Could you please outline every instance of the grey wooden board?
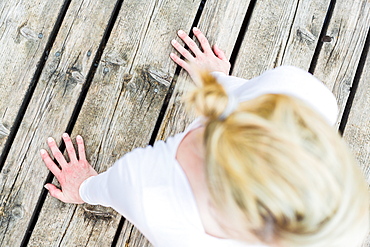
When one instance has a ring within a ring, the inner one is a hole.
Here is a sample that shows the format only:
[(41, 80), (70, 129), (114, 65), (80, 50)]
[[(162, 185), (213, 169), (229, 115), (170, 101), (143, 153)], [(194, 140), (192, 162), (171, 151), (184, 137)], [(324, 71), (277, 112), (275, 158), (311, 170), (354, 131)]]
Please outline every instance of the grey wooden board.
[(233, 75), (249, 79), (259, 75), (266, 70), (282, 65), (293, 65), (308, 70), (314, 53), (325, 18), (330, 1), (328, 0), (305, 0), (301, 1), (293, 0), (280, 0), (276, 1), (257, 1), (254, 12), (253, 13), (239, 53), (236, 60), (235, 67), (233, 71)]
[[(98, 47), (115, 4), (116, 0), (101, 0), (97, 1), (81, 0), (72, 1), (45, 66), (21, 125), (0, 175), (1, 205), (4, 210), (4, 216), (0, 218), (0, 246), (19, 246), (25, 233), (41, 191), (48, 172), (40, 158), (39, 150), (46, 147), (46, 136), (52, 136), (59, 140), (61, 134), (65, 131), (88, 72), (91, 66)], [(92, 55), (87, 55), (90, 50)], [(46, 227), (45, 231), (50, 232)], [(96, 5), (101, 6), (96, 9)]]
[[(345, 129), (343, 135), (344, 138), (349, 145), (357, 160), (361, 168), (368, 183), (370, 184), (370, 116), (369, 112), (370, 106), (370, 53), (368, 53), (364, 69), (361, 76), (354, 100), (351, 109)], [(370, 247), (370, 234), (369, 237), (362, 247)]]
[(314, 74), (330, 88), (336, 96), (340, 110), (337, 123), (339, 125), (350, 91), (352, 84), (370, 25), (370, 2), (367, 0), (355, 0), (351, 1), (343, 0), (337, 0), (335, 7), (326, 35), (333, 40), (330, 42), (325, 42), (319, 55), (318, 61), (315, 69)]
[(37, 68), (37, 66), (41, 58), (61, 8), (63, 1), (25, 0), (0, 0), (0, 7), (0, 86), (0, 155), (2, 152), (8, 136), (14, 125), (16, 117), (19, 111), (25, 95)]
[[(101, 172), (107, 169), (124, 154), (137, 147), (147, 146), (176, 68), (175, 64), (170, 60), (169, 55), (172, 50), (170, 42), (176, 35), (176, 31), (181, 28), (190, 29), (201, 1), (179, 0), (164, 1), (128, 0), (123, 2), (121, 11), (103, 55), (73, 132), (73, 136), (81, 134), (85, 139), (87, 155), (93, 166)], [(95, 207), (89, 209), (100, 213), (96, 213), (110, 216), (104, 218), (94, 217), (94, 213), (87, 215), (84, 206), (65, 205), (65, 208), (60, 208), (60, 203), (48, 196), (43, 207), (38, 221), (30, 241), (32, 246), (47, 246), (51, 245), (72, 246), (110, 246), (117, 227), (120, 216), (109, 208)], [(49, 224), (53, 221), (63, 222), (63, 225)], [(142, 241), (131, 241), (129, 246)], [(53, 231), (45, 231), (50, 226)], [(124, 228), (122, 232), (131, 232)]]
[(117, 242), (117, 247), (127, 247), (131, 246), (144, 247), (153, 247), (153, 245), (145, 238), (143, 236), (129, 221), (125, 221), (122, 232), (121, 233)]
[[(198, 26), (208, 39), (211, 45), (217, 44), (221, 49), (225, 51), (227, 57), (229, 58), (235, 45), (243, 20), (248, 8), (250, 1), (236, 0), (230, 1), (226, 0), (214, 2), (207, 1)], [(187, 73), (183, 69), (179, 76), (163, 120), (156, 139), (165, 139), (184, 130), (189, 123), (195, 118), (194, 113), (189, 113), (185, 110), (182, 98), (194, 85)]]

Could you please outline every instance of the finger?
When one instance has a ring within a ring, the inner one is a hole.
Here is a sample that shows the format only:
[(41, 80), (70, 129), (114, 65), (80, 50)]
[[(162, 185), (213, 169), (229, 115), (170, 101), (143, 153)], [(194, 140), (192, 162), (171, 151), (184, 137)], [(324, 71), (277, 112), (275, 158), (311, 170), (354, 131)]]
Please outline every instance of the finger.
[(202, 51), (200, 50), (198, 46), (184, 31), (180, 30), (178, 31), (178, 35), (190, 49), (195, 55), (195, 56), (199, 56), (202, 55)]
[(214, 45), (213, 48), (215, 55), (219, 58), (224, 61), (227, 61), (228, 63), (228, 60), (224, 52), (216, 45)]
[(170, 56), (173, 61), (184, 69), (190, 74), (191, 72), (191, 66), (185, 61), (176, 55), (177, 54), (171, 53)]
[(51, 196), (56, 198), (64, 202), (66, 202), (66, 199), (62, 191), (54, 185), (52, 184), (45, 184), (44, 186), (49, 192)]
[(78, 147), (79, 159), (82, 160), (86, 160), (86, 156), (84, 143), (83, 139), (79, 134), (76, 138), (77, 143)]
[(46, 150), (42, 149), (41, 148), (40, 153), (42, 158), (44, 162), (47, 167), (54, 175), (58, 180), (59, 175), (61, 174), (61, 170), (59, 168), (50, 157)]
[(48, 144), (51, 150), (53, 155), (58, 162), (62, 167), (67, 165), (67, 163), (63, 155), (60, 151), (56, 144), (55, 140), (53, 138), (49, 137), (48, 140)]
[(193, 30), (193, 32), (197, 38), (205, 54), (206, 53), (213, 53), (210, 45), (207, 39), (204, 35), (198, 28), (194, 27)]
[(191, 53), (187, 50), (178, 42), (176, 40), (172, 40), (171, 43), (174, 48), (184, 57), (188, 60), (190, 61), (194, 61), (194, 58)]
[(71, 163), (76, 163), (78, 162), (76, 154), (75, 149), (71, 140), (68, 134), (66, 133), (65, 132), (62, 136), (65, 143), (66, 149)]

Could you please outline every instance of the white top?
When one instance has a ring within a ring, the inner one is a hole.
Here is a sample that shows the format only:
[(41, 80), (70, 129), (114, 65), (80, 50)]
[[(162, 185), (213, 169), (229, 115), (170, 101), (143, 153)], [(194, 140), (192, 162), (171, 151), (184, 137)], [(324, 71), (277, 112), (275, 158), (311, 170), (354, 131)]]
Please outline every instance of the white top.
[[(226, 239), (221, 239), (213, 237), (205, 233), (199, 214), (194, 196), (186, 176), (176, 159), (177, 148), (182, 140), (189, 131), (201, 126), (202, 123), (199, 118), (189, 125), (185, 131), (167, 139), (167, 141), (157, 141), (153, 147), (138, 148), (126, 154), (105, 172), (86, 180), (80, 187), (80, 194), (82, 199), (89, 204), (108, 206), (113, 208), (134, 224), (148, 239), (154, 246), (163, 247), (188, 247), (205, 246), (220, 247), (257, 246)], [(228, 93), (233, 95), (241, 101), (249, 100), (264, 94), (284, 94), (296, 97), (304, 101), (328, 120), (329, 124), (335, 124), (338, 110), (335, 97), (319, 80), (303, 70), (289, 66), (283, 66), (272, 70), (268, 71), (259, 76), (248, 81), (243, 79), (229, 76), (219, 72), (212, 72), (218, 81), (223, 85)]]

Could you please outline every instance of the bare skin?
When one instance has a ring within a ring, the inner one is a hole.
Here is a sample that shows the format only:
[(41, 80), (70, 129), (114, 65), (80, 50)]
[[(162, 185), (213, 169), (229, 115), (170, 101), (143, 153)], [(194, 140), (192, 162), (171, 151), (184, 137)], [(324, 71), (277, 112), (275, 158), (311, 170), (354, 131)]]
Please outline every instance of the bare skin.
[[(79, 188), (83, 181), (92, 176), (96, 176), (97, 172), (91, 166), (86, 159), (84, 143), (82, 137), (78, 136), (76, 139), (78, 147), (78, 158), (71, 140), (68, 134), (62, 134), (70, 160), (69, 164), (66, 160), (53, 139), (48, 138), (48, 144), (53, 155), (61, 166), (61, 169), (55, 164), (45, 149), (40, 151), (43, 160), (45, 164), (58, 180), (61, 186), (61, 190), (52, 184), (46, 184), (45, 188), (49, 190), (50, 195), (66, 203), (74, 203), (79, 204), (84, 203), (79, 194)], [(176, 158), (184, 171), (188, 179), (193, 192), (203, 225), (206, 233), (219, 238), (228, 238), (218, 224), (214, 216), (210, 210), (209, 201), (209, 192), (206, 183), (204, 157), (203, 135), (204, 129), (198, 128), (188, 133), (184, 138), (180, 144), (177, 151)], [(178, 35), (191, 50), (194, 56), (188, 51), (178, 42), (174, 40), (171, 43), (174, 47), (186, 60), (181, 59), (179, 56), (173, 53), (170, 54), (171, 59), (187, 71), (195, 82), (197, 79), (197, 72), (194, 68), (203, 68), (212, 71), (219, 71), (228, 74), (230, 69), (230, 65), (223, 51), (216, 46), (211, 47), (207, 39), (199, 29), (194, 28), (193, 31), (201, 46), (201, 50), (196, 44), (184, 31), (179, 30)]]

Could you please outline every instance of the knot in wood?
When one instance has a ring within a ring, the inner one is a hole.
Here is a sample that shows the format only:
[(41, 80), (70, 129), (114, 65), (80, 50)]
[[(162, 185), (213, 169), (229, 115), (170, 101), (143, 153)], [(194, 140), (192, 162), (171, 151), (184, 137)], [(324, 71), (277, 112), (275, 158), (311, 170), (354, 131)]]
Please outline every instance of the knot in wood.
[(85, 77), (78, 71), (72, 71), (71, 74), (72, 77), (77, 83), (82, 84), (84, 83)]
[(24, 27), (21, 27), (19, 31), (22, 36), (29, 40), (38, 40), (39, 36), (40, 35), (28, 27), (26, 26), (22, 26)]
[(160, 85), (162, 85), (166, 87), (166, 88), (170, 86), (172, 78), (171, 77), (169, 74), (157, 69), (150, 67), (148, 69), (148, 73), (150, 78), (155, 81)]
[(9, 135), (10, 133), (10, 132), (0, 121), (0, 138), (3, 138)]
[(300, 41), (306, 43), (308, 45), (314, 44), (316, 37), (316, 36), (311, 33), (311, 32), (306, 29), (297, 29), (296, 34), (299, 40)]
[(1, 206), (0, 209), (0, 217), (5, 217), (6, 215), (4, 211), (4, 207)]
[(108, 63), (112, 65), (121, 66), (126, 66), (127, 64), (127, 60), (126, 56), (123, 55), (115, 51), (108, 53), (102, 61), (103, 62)]
[(87, 218), (95, 220), (99, 219), (102, 220), (110, 220), (114, 218), (114, 216), (111, 212), (107, 211), (108, 209), (100, 206), (88, 205), (83, 205), (84, 215)]
[(15, 205), (17, 206), (13, 206), (15, 207), (13, 208), (11, 213), (14, 218), (22, 218), (24, 214), (24, 210), (22, 206), (20, 205)]
[(128, 83), (130, 80), (131, 82), (131, 80), (133, 77), (133, 75), (128, 73), (125, 73), (123, 76), (124, 83)]

